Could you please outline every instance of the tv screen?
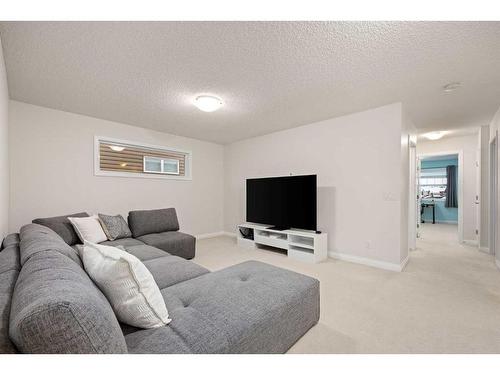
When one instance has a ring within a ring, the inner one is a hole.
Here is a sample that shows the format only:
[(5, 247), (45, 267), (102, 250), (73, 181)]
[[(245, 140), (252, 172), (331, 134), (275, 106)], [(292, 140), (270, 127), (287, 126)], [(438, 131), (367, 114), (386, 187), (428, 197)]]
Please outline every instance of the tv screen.
[(303, 176), (294, 176), (248, 179), (246, 183), (246, 198), (247, 202), (246, 206), (247, 222), (250, 222), (269, 225), (281, 230), (291, 228), (311, 230), (316, 230), (317, 202), (316, 204), (317, 180), (316, 175), (307, 175)]

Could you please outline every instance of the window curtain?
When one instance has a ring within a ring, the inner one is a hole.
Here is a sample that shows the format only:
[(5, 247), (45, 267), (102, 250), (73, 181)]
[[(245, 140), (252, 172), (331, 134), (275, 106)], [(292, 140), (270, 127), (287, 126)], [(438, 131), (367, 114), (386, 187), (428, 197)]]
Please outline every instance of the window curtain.
[(457, 179), (456, 166), (450, 165), (446, 167), (447, 181), (447, 191), (446, 198), (445, 207), (458, 207), (457, 192)]

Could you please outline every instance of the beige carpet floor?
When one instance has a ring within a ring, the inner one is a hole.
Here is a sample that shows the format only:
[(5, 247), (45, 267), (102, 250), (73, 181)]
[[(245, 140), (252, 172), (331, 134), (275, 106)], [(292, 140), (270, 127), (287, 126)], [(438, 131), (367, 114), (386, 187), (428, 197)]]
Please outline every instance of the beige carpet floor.
[(237, 247), (235, 238), (221, 237), (199, 240), (194, 261), (212, 270), (216, 270), (251, 259), (258, 260), (318, 278), (321, 284), (321, 320), (290, 349), (289, 353), (500, 353), (500, 272), (496, 267), (492, 256), (479, 252), (476, 248), (458, 244), (455, 225), (424, 224), (422, 238), (418, 240), (418, 249), (411, 252), (409, 263), (403, 272), (398, 273), (332, 259), (319, 264), (308, 264), (288, 259), (286, 255), (266, 250), (248, 250)]

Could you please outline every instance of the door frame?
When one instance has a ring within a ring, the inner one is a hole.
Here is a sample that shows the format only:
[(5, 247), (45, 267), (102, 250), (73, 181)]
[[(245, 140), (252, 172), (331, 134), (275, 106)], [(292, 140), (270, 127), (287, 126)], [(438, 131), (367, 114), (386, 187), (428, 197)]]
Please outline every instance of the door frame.
[(417, 155), (417, 145), (416, 140), (409, 135), (408, 137), (409, 153), (409, 201), (408, 220), (409, 224), (408, 233), (408, 246), (409, 250), (416, 250), (416, 240), (418, 236), (418, 222), (420, 209), (417, 205), (418, 196), (417, 169), (418, 158)]
[(475, 171), (476, 175), (475, 187), (476, 189), (474, 201), (475, 205), (475, 217), (476, 225), (475, 232), (476, 236), (477, 246), (480, 251), (481, 247), (481, 218), (482, 212), (481, 203), (483, 198), (481, 192), (481, 183), (482, 185), (481, 176), (481, 148), (477, 148), (476, 152)]
[(421, 163), (423, 158), (431, 156), (452, 155), (458, 155), (458, 184), (457, 188), (458, 192), (458, 239), (459, 243), (464, 243), (463, 230), (463, 208), (464, 204), (463, 187), (463, 170), (464, 166), (463, 159), (463, 149), (458, 150), (453, 150), (445, 151), (433, 152), (418, 154)]
[(498, 259), (499, 257), (495, 256), (498, 248), (498, 217), (497, 213), (498, 209), (498, 130), (489, 144), (490, 168), (490, 178), (489, 201), (490, 209), (489, 232), (489, 253), (493, 255)]

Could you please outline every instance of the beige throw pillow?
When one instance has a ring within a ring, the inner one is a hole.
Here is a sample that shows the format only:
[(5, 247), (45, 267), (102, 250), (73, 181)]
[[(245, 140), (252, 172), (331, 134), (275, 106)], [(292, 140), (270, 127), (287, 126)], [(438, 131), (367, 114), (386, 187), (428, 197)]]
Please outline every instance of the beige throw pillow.
[(170, 322), (166, 306), (160, 291), (152, 275), (143, 263), (133, 255), (114, 247), (95, 244), (86, 240), (80, 254), (86, 271), (108, 299), (119, 321), (140, 328), (153, 328), (163, 326)]
[(74, 228), (78, 236), (82, 242), (87, 241), (94, 243), (99, 243), (107, 240), (107, 237), (102, 227), (97, 215), (87, 217), (68, 217), (68, 219)]

